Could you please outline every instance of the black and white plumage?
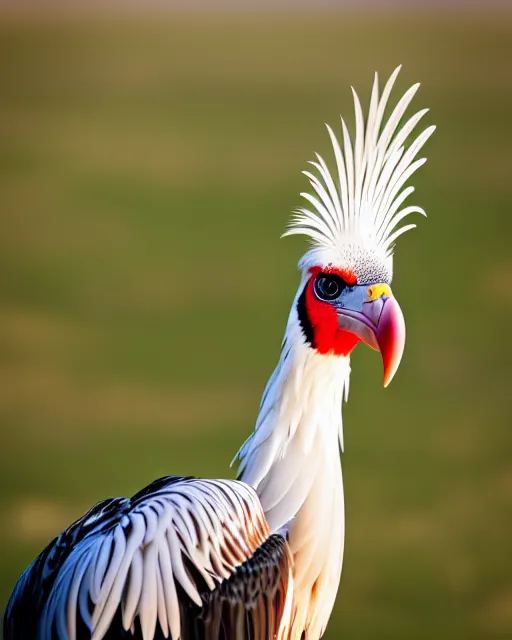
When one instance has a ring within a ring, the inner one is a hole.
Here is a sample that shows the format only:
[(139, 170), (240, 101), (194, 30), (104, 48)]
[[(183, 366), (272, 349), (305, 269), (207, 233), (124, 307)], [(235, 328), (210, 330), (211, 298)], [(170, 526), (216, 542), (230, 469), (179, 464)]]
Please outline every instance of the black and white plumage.
[(317, 640), (323, 635), (335, 602), (343, 563), (345, 519), (340, 451), (343, 447), (342, 402), (348, 395), (351, 352), (360, 341), (381, 352), (386, 386), (398, 368), (405, 342), (405, 321), (391, 288), (394, 242), (413, 225), (398, 226), (408, 214), (425, 212), (417, 206), (401, 207), (414, 190), (405, 181), (426, 161), (415, 157), (435, 129), (430, 126), (407, 146), (406, 141), (427, 110), (420, 111), (399, 126), (419, 85), (409, 88), (385, 122), (384, 113), (399, 69), (394, 71), (380, 96), (376, 75), (366, 123), (355, 91), (356, 132), (354, 145), (342, 120), (342, 146), (329, 127), (336, 169), (332, 176), (321, 156), (312, 164), (320, 176), (305, 172), (316, 195), (303, 194), (312, 209), (299, 209), (286, 234), (306, 234), (313, 244), (300, 261), (301, 279), (289, 316), (279, 362), (265, 389), (255, 430), (238, 453), (240, 468), (239, 481), (167, 477), (156, 481), (130, 499), (119, 498), (103, 501), (51, 542), (19, 579), (9, 602), (4, 621), (4, 640), (119, 640), (125, 638), (153, 640)]
[(157, 480), (131, 498), (114, 498), (100, 502), (53, 541), (24, 573), (17, 585), (7, 611), (4, 632), (5, 638), (70, 639), (94, 638), (180, 638), (184, 639), (251, 638), (262, 640), (276, 636), (283, 618), (291, 575), (291, 560), (287, 544), (281, 536), (271, 534), (256, 494), (250, 487), (238, 481), (208, 480), (168, 476)]

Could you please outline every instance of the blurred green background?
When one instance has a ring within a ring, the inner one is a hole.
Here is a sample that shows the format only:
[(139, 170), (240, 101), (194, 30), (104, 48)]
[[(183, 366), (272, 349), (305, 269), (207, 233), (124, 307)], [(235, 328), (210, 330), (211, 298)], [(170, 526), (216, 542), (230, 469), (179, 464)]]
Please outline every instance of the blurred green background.
[(386, 78), (397, 64), (405, 63), (394, 98), (416, 80), (424, 83), (413, 105), (432, 109), (426, 120), (439, 126), (426, 151), (429, 161), (415, 179), (416, 200), (430, 215), (398, 242), (393, 286), (408, 322), (408, 343), (401, 368), (389, 390), (382, 390), (380, 357), (361, 346), (355, 351), (350, 399), (344, 410), (347, 534), (344, 569), (336, 609), (325, 638), (512, 638), (512, 425), (510, 403), (512, 375), (511, 320), (512, 305), (511, 204), (512, 22), (508, 14), (392, 10), (328, 14), (164, 15), (3, 17), (0, 23), (0, 404), (1, 446), (0, 612), (20, 572), (50, 539), (97, 500), (113, 495), (130, 495), (156, 477), (169, 473), (232, 477), (229, 460), (253, 428), (262, 389), (277, 360), (289, 306), (298, 283), (296, 263), (305, 246), (300, 239), (278, 240), (306, 182), (300, 173), (316, 149), (330, 156), (324, 122), (336, 124), (341, 111), (352, 124), (351, 83), (367, 103), (375, 69)]

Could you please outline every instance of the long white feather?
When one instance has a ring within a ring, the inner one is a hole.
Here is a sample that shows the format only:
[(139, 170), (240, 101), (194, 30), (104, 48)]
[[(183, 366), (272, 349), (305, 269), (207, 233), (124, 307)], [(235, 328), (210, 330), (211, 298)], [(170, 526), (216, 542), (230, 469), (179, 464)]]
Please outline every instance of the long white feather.
[(426, 129), (406, 148), (406, 141), (428, 109), (422, 109), (411, 117), (400, 127), (401, 120), (420, 85), (416, 83), (403, 95), (384, 124), (383, 119), (387, 104), (400, 67), (397, 67), (386, 84), (380, 98), (377, 73), (373, 85), (366, 125), (358, 95), (353, 88), (356, 129), (354, 143), (343, 118), (341, 144), (332, 129), (326, 124), (334, 152), (336, 171), (332, 176), (325, 162), (317, 153), (317, 162), (310, 162), (319, 175), (304, 170), (316, 195), (301, 193), (312, 208), (300, 208), (292, 218), (284, 236), (300, 234), (308, 236), (316, 248), (338, 252), (348, 245), (358, 246), (386, 260), (391, 260), (395, 238), (416, 225), (398, 226), (406, 216), (414, 212), (425, 213), (417, 206), (400, 207), (412, 188), (401, 189), (412, 173), (425, 162), (424, 158), (414, 160), (435, 129), (433, 125)]
[(211, 590), (233, 573), (236, 567), (246, 561), (270, 534), (256, 493), (247, 485), (237, 481), (183, 479), (150, 492), (117, 521), (104, 525), (101, 521), (98, 531), (92, 531), (73, 547), (58, 573), (42, 615), (39, 640), (50, 638), (54, 624), (59, 638), (76, 638), (76, 621), (80, 618), (87, 627), (92, 640), (101, 640), (109, 629), (117, 610), (121, 607), (123, 627), (127, 630), (132, 629), (138, 617), (143, 640), (153, 638), (160, 627), (164, 637), (178, 640), (182, 631), (177, 591), (178, 585), (189, 600), (201, 608), (202, 602), (195, 580), (186, 565), (191, 562)]

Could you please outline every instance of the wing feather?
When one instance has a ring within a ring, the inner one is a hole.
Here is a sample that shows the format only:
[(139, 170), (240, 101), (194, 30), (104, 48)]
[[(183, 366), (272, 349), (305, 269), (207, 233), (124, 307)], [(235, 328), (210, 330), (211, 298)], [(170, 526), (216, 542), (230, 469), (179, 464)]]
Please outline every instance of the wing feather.
[[(141, 640), (170, 637), (174, 640), (218, 640), (222, 638), (245, 638), (259, 640), (277, 638), (285, 610), (286, 593), (291, 580), (291, 560), (287, 542), (280, 536), (271, 534), (255, 491), (243, 482), (169, 477), (156, 481), (130, 499), (115, 499), (100, 503), (51, 543), (20, 579), (9, 604), (4, 624), (4, 638), (10, 640), (31, 637), (41, 640), (79, 640), (85, 637), (97, 640), (123, 637), (128, 631)], [(28, 616), (33, 622), (22, 622)]]

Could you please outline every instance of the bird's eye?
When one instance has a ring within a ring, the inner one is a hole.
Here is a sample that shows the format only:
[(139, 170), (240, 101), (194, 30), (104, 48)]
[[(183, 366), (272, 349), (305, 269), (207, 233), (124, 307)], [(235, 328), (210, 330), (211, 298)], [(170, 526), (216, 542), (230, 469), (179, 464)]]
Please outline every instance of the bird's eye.
[(337, 275), (333, 274), (319, 274), (314, 283), (315, 291), (318, 297), (323, 300), (329, 301), (337, 299), (341, 294), (344, 288), (347, 286), (343, 279)]

